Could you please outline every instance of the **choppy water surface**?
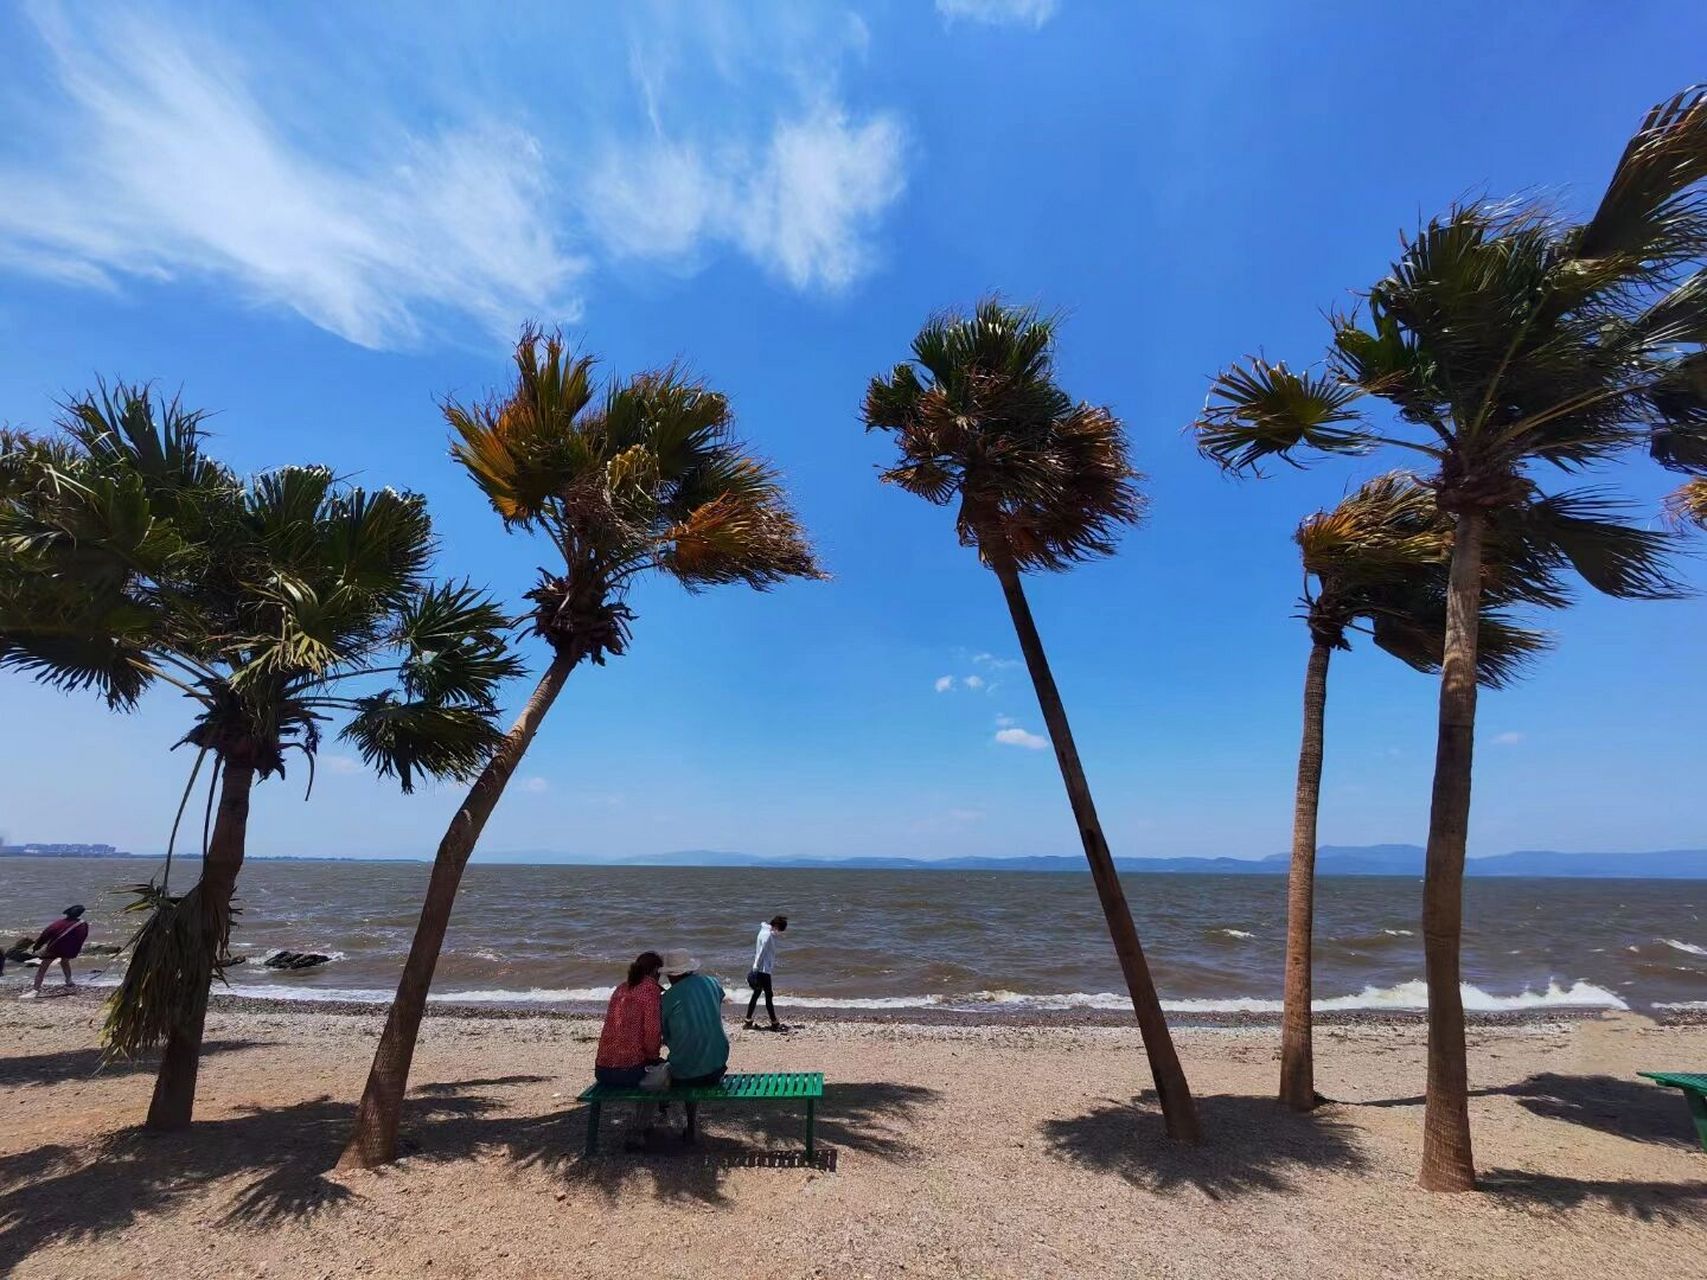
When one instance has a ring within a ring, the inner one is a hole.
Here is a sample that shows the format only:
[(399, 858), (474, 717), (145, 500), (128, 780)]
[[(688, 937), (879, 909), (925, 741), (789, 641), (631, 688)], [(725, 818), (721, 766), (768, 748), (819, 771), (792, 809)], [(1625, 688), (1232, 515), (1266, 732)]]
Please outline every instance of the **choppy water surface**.
[[(641, 948), (689, 947), (734, 987), (742, 986), (758, 921), (782, 910), (792, 918), (776, 967), (779, 1003), (810, 1007), (1120, 1007), (1121, 979), (1088, 875), (474, 865), (467, 874), (434, 984), (435, 995), (463, 1000), (559, 1005), (599, 998)], [(1577, 1004), (1642, 1007), (1707, 1004), (1707, 881), (1472, 880), (1467, 883), (1464, 976), (1470, 1008), (1498, 1009)], [(390, 998), (412, 932), (429, 869), (425, 863), (256, 861), (243, 870), (233, 952), (248, 959), (229, 974), (238, 992), (313, 999)], [(1125, 881), (1158, 985), (1170, 1009), (1267, 1011), (1279, 1007), (1284, 935), (1284, 878), (1133, 875)], [(1325, 878), (1318, 887), (1316, 994), (1326, 1008), (1421, 1008), (1420, 884), (1411, 878)], [(128, 926), (112, 887), (146, 878), (153, 865), (143, 861), (0, 859), (0, 937), (33, 934), (72, 900), (89, 906), (93, 942), (119, 942)], [(256, 962), (278, 948), (333, 954), (334, 963), (306, 972), (274, 973)], [(186, 886), (197, 869), (192, 861), (174, 870)], [(91, 955), (90, 970), (110, 962)]]

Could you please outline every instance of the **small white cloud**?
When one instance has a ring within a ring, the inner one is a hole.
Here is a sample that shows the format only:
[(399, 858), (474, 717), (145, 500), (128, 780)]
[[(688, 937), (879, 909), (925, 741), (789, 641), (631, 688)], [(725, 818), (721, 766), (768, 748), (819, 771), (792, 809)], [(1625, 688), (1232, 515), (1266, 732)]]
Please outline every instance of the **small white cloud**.
[(1525, 735), (1518, 731), (1507, 731), (1495, 735), (1492, 740), (1494, 745), (1508, 746), (1515, 745), (1524, 741)]
[(945, 675), (938, 678), (934, 681), (934, 690), (938, 693), (948, 692), (952, 690), (954, 686), (954, 677), (951, 675)]
[(1022, 665), (1019, 661), (1000, 657), (987, 652), (981, 652), (971, 655), (973, 663), (994, 671), (1017, 669)]
[(316, 767), (338, 775), (350, 775), (359, 774), (364, 771), (363, 765), (358, 759), (343, 755), (321, 755), (316, 758)]
[(535, 775), (524, 778), (519, 784), (521, 791), (534, 794), (543, 793), (550, 789), (550, 783), (543, 777)]
[(1042, 750), (1049, 744), (1044, 737), (1029, 732), (1019, 727), (1006, 727), (998, 730), (994, 736), (997, 743), (1022, 747), (1031, 750)]
[(1013, 726), (1016, 722), (1012, 717), (1004, 714), (1000, 714), (995, 717), (997, 728), (1003, 728)]
[(973, 674), (964, 677), (963, 682), (967, 688), (975, 690), (985, 688), (986, 682), (980, 675)]
[(936, 11), (950, 22), (960, 19), (992, 25), (1028, 25), (1040, 29), (1058, 10), (1060, 0), (936, 0)]

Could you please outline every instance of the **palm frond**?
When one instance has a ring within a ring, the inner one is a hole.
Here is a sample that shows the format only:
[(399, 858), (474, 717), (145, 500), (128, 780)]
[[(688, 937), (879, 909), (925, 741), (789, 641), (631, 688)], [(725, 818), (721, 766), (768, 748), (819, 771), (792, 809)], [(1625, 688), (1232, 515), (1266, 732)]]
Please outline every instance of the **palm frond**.
[(385, 777), (396, 777), (405, 793), (412, 792), (417, 781), (423, 777), (467, 780), (479, 772), (504, 738), (484, 710), (466, 705), (399, 699), (388, 691), (357, 700), (358, 710), (339, 735), (356, 747), (365, 763)]
[(397, 613), (394, 641), (404, 653), (398, 682), (406, 698), (445, 705), (494, 706), (498, 685), (522, 672), (520, 659), (510, 651), (506, 635), (512, 623), (493, 600), (467, 582), (438, 584), (412, 596)]
[(1663, 271), (1676, 263), (1698, 257), (1707, 233), (1707, 214), (1697, 184), (1707, 177), (1707, 90), (1693, 85), (1651, 110), (1625, 148), (1597, 210), (1581, 230), (1574, 247), (1577, 256), (1585, 259), (1618, 258)]
[(1707, 478), (1693, 477), (1666, 498), (1666, 512), (1676, 527), (1689, 524), (1707, 531)]
[(1616, 597), (1642, 599), (1676, 599), (1689, 593), (1673, 573), (1670, 558), (1678, 547), (1676, 536), (1666, 531), (1642, 529), (1626, 523), (1631, 508), (1597, 491), (1581, 490), (1547, 495), (1510, 512), (1508, 528), (1530, 544), (1532, 558), (1562, 568), (1567, 564), (1597, 591)]
[(1362, 388), (1332, 375), (1291, 371), (1285, 364), (1253, 359), (1224, 371), (1214, 380), (1206, 403), (1194, 428), (1199, 451), (1228, 470), (1247, 471), (1271, 456), (1295, 463), (1298, 450), (1315, 450), (1326, 453), (1362, 454), (1374, 445), (1360, 413), (1353, 407), (1364, 393)]

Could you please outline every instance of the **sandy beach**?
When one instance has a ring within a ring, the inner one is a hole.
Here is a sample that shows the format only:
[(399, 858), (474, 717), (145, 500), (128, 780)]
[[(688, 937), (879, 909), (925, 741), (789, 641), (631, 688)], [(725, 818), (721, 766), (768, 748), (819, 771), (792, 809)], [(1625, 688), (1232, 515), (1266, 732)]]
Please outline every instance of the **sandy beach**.
[(0, 1273), (21, 1279), (158, 1274), (235, 1277), (564, 1276), (1330, 1276), (1642, 1277), (1694, 1274), (1707, 1247), (1707, 1167), (1679, 1096), (1635, 1078), (1635, 1070), (1707, 1064), (1707, 1025), (1659, 1025), (1635, 1015), (1479, 1023), (1471, 1028), (1472, 1103), (1483, 1191), (1432, 1197), (1414, 1187), (1423, 1079), (1420, 1027), (1400, 1021), (1327, 1026), (1318, 1036), (1318, 1086), (1333, 1102), (1307, 1118), (1288, 1115), (1271, 1103), (1276, 1033), (1268, 1026), (1186, 1027), (1178, 1035), (1209, 1137), (1200, 1149), (1180, 1149), (1164, 1139), (1134, 1031), (1112, 1026), (816, 1021), (786, 1035), (734, 1031), (734, 1069), (824, 1070), (819, 1161), (803, 1161), (803, 1119), (795, 1107), (706, 1109), (697, 1149), (626, 1154), (627, 1114), (607, 1116), (603, 1155), (583, 1160), (584, 1112), (573, 1100), (585, 1081), (597, 1025), (581, 1017), (429, 1018), (416, 1062), (404, 1160), (376, 1174), (332, 1171), (379, 1025), (376, 1011), (332, 1012), (224, 1001), (211, 1017), (195, 1130), (164, 1138), (136, 1131), (152, 1080), (148, 1069), (98, 1068), (96, 994), (0, 1007)]

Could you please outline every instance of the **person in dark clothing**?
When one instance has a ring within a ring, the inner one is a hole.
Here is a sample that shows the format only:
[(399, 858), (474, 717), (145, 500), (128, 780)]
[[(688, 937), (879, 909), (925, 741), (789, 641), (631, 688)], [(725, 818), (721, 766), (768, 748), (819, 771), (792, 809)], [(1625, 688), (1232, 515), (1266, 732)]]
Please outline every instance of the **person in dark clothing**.
[(49, 924), (36, 939), (33, 948), (39, 958), (39, 962), (32, 989), (23, 994), (23, 998), (33, 998), (39, 996), (44, 979), (54, 960), (59, 962), (63, 975), (64, 985), (67, 990), (74, 989), (70, 963), (80, 952), (88, 936), (88, 924), (82, 919), (85, 909), (81, 904), (66, 908), (61, 918)]

